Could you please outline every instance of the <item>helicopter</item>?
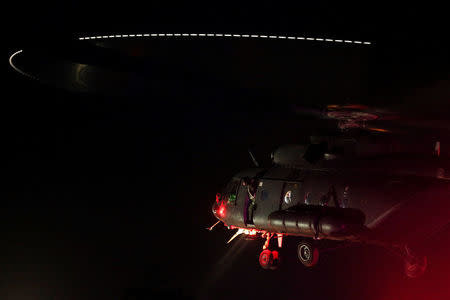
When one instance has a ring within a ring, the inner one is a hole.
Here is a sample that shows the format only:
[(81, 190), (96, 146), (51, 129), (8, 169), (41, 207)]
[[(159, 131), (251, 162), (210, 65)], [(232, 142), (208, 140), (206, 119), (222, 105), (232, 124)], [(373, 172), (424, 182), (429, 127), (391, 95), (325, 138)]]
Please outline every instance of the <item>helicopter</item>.
[(373, 122), (380, 119), (380, 113), (361, 105), (328, 105), (324, 110), (312, 112), (320, 115), (321, 119), (332, 119), (338, 127), (338, 134), (323, 136), (311, 136), (309, 143), (282, 145), (271, 154), (272, 166), (261, 167), (250, 149), (249, 153), (255, 167), (244, 170), (234, 176), (217, 196), (212, 206), (212, 213), (219, 220), (209, 230), (222, 222), (228, 229), (236, 231), (228, 243), (241, 234), (252, 240), (260, 236), (265, 240), (259, 258), (259, 265), (265, 269), (277, 269), (280, 264), (280, 254), (272, 245), (271, 240), (277, 240), (277, 247), (282, 248), (284, 237), (293, 236), (300, 239), (297, 249), (298, 260), (306, 267), (312, 267), (318, 263), (320, 253), (327, 251), (327, 241), (341, 243), (345, 246), (354, 243), (376, 245), (387, 249), (404, 259), (404, 273), (411, 278), (422, 276), (427, 267), (427, 256), (418, 254), (411, 245), (420, 243), (420, 237), (428, 234), (431, 229), (450, 223), (450, 175), (445, 171), (450, 169), (450, 160), (441, 148), (441, 141), (418, 142), (417, 140), (405, 142), (390, 129), (371, 127)]

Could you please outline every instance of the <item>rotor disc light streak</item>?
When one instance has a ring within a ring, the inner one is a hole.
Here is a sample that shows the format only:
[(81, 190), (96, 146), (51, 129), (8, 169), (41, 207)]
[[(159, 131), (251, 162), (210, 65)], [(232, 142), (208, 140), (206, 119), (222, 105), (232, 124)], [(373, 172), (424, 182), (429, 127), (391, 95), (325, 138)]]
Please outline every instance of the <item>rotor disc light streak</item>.
[(371, 45), (373, 42), (363, 41), (349, 40), (335, 39), (323, 38), (303, 37), (289, 36), (267, 35), (243, 34), (233, 34), (211, 33), (147, 33), (145, 34), (123, 34), (99, 36), (93, 36), (79, 37), (78, 40), (86, 40), (103, 39), (118, 38), (151, 37), (220, 37), (243, 38), (249, 38), (272, 39), (280, 39), (317, 41), (322, 42), (346, 43), (366, 45)]
[[(103, 35), (79, 37), (78, 40), (95, 40), (106, 39), (129, 38), (159, 37), (201, 37), (199, 38), (208, 37), (222, 37), (237, 38), (260, 39), (296, 40), (300, 40), (315, 41), (325, 43), (341, 43), (365, 45), (370, 45), (373, 43), (366, 41), (346, 40), (338, 39), (320, 38), (306, 37), (290, 36), (268, 35), (247, 34), (211, 33), (145, 33), (141, 34), (125, 34)], [(10, 66), (19, 73), (29, 78), (37, 80), (37, 78), (21, 70), (13, 64), (13, 58), (24, 50), (19, 50), (12, 54), (9, 59)]]
[(19, 50), (12, 54), (9, 59), (9, 63), (14, 70), (23, 75), (32, 79), (37, 80), (37, 78), (29, 74), (24, 72), (14, 65), (13, 60), (14, 57), (19, 54), (23, 52), (23, 50)]

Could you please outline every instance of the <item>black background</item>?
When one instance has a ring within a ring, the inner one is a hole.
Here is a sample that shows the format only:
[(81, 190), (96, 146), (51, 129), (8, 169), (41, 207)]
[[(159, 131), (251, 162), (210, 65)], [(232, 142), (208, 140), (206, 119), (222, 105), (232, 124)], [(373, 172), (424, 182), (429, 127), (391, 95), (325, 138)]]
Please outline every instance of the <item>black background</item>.
[[(412, 76), (414, 80), (400, 80), (408, 88), (426, 87), (441, 82), (439, 93), (448, 93), (448, 49), (444, 43), (448, 36), (443, 7), (402, 5), (322, 3), (305, 2), (292, 5), (262, 1), (255, 3), (180, 3), (165, 1), (103, 3), (61, 1), (57, 2), (9, 3), (6, 7), (3, 65), (4, 78), (0, 117), (2, 134), (0, 244), (0, 298), (5, 299), (144, 299), (175, 297), (193, 299), (262, 299), (271, 298), (294, 299), (417, 299), (445, 299), (448, 295), (448, 262), (449, 229), (429, 238), (430, 271), (418, 280), (405, 279), (400, 261), (380, 248), (360, 247), (337, 251), (323, 256), (317, 268), (305, 269), (295, 260), (295, 240), (287, 239), (281, 268), (273, 273), (260, 269), (257, 260), (262, 242), (237, 240), (232, 244), (224, 244), (233, 233), (221, 227), (210, 233), (204, 229), (215, 222), (210, 209), (216, 192), (235, 172), (252, 165), (245, 149), (253, 144), (258, 159), (268, 164), (268, 155), (278, 144), (303, 140), (302, 125), (283, 123), (283, 112), (274, 107), (250, 113), (255, 107), (246, 91), (231, 101), (227, 92), (215, 93), (195, 89), (192, 93), (123, 98), (72, 93), (29, 80), (10, 69), (7, 60), (10, 54), (26, 44), (105, 33), (160, 32), (216, 32), (293, 34), (314, 36), (321, 34), (338, 38), (375, 41), (385, 46), (379, 54), (386, 65), (398, 70), (396, 79)], [(395, 90), (396, 82), (390, 74), (376, 73), (386, 93)]]

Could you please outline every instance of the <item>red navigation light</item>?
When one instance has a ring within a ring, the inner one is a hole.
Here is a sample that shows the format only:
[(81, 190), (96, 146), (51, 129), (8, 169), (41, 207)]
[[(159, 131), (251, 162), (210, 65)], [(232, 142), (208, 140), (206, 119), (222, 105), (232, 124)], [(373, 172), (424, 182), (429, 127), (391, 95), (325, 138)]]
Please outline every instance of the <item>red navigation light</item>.
[(218, 211), (218, 215), (223, 218), (225, 217), (225, 215), (226, 209), (224, 204), (222, 203), (219, 207)]

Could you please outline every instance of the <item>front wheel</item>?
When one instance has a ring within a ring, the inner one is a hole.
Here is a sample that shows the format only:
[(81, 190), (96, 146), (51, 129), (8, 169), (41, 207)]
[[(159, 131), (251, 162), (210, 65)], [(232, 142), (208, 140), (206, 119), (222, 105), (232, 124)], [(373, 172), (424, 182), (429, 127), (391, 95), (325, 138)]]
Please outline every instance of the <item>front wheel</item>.
[(262, 268), (267, 269), (268, 269), (272, 266), (273, 260), (273, 256), (271, 251), (269, 250), (263, 250), (260, 254), (259, 258), (259, 262)]
[(272, 258), (273, 256), (272, 264), (270, 268), (272, 270), (276, 270), (278, 267), (280, 263), (280, 257), (278, 251), (272, 251)]
[(298, 257), (301, 263), (307, 267), (311, 267), (317, 264), (319, 257), (319, 253), (318, 248), (314, 246), (307, 242), (303, 242), (298, 245)]
[(280, 261), (279, 255), (278, 251), (271, 251), (266, 249), (262, 251), (259, 258), (259, 262), (262, 268), (274, 270), (278, 268)]

